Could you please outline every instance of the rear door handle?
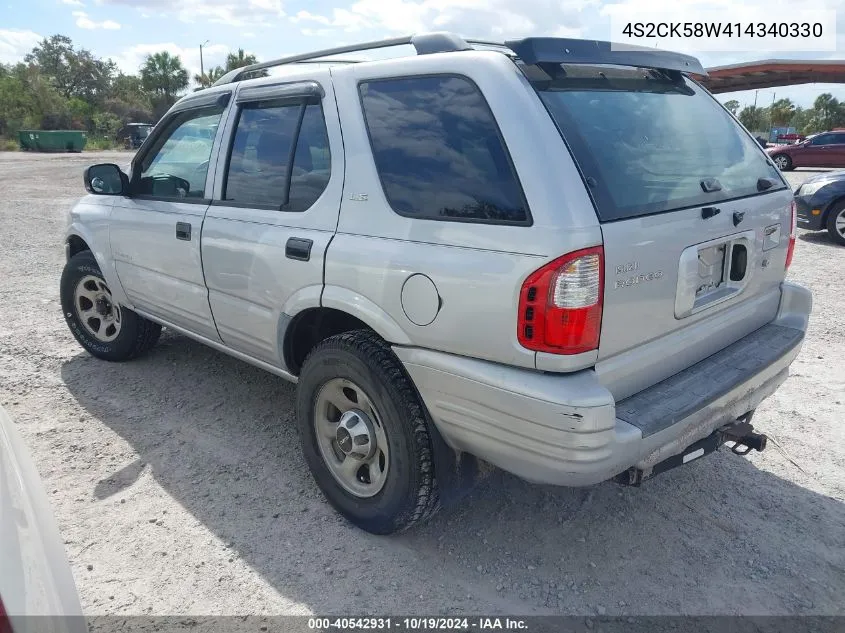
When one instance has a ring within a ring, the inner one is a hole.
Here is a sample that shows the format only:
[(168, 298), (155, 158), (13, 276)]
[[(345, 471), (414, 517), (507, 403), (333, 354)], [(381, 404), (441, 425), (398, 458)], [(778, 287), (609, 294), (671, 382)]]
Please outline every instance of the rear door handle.
[(308, 261), (310, 258), (310, 253), (313, 243), (313, 241), (309, 239), (294, 237), (287, 239), (285, 253), (287, 258), (303, 261)]
[(183, 222), (177, 222), (176, 227), (176, 238), (180, 240), (191, 241), (191, 224)]

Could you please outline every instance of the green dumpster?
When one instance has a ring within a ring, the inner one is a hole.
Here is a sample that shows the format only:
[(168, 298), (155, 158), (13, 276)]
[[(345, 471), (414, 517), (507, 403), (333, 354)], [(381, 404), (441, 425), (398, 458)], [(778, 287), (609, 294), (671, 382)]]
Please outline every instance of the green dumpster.
[(19, 135), (19, 142), (22, 150), (26, 150), (46, 152), (81, 152), (85, 147), (87, 140), (85, 132), (73, 130), (53, 130), (49, 131), (39, 130), (20, 130)]

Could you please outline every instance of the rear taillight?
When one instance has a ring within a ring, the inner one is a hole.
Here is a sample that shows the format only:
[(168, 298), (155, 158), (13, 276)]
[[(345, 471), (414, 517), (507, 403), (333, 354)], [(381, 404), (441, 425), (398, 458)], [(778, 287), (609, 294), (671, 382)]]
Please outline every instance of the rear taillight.
[(787, 270), (792, 262), (796, 239), (797, 224), (796, 205), (793, 199), (790, 206), (791, 218), (790, 231), (788, 247), (785, 266)]
[(599, 343), (603, 298), (604, 261), (603, 248), (599, 246), (573, 252), (552, 261), (530, 275), (522, 285), (519, 302), (518, 339), (521, 345), (531, 350), (559, 354), (576, 354), (596, 349)]
[(0, 598), (0, 633), (12, 633), (12, 629), (10, 620), (3, 604), (2, 598)]

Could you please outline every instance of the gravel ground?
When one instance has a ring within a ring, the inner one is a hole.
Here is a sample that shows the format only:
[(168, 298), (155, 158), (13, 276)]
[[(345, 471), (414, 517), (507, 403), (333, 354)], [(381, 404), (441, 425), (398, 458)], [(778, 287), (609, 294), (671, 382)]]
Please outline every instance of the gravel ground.
[[(94, 361), (74, 342), (63, 321), (57, 294), (63, 256), (64, 214), (82, 193), (82, 167), (101, 160), (128, 163), (129, 154), (40, 155), (0, 153), (0, 245), (0, 398), (26, 438), (52, 499), (86, 614), (360, 614), (364, 613), (619, 614), (845, 614), (845, 403), (845, 256), (824, 234), (800, 234), (790, 278), (813, 289), (815, 304), (808, 339), (787, 383), (756, 412), (755, 425), (775, 440), (767, 452), (738, 458), (725, 450), (659, 477), (636, 490), (605, 483), (585, 490), (533, 486), (499, 471), (462, 502), (411, 533), (387, 538), (370, 536), (340, 520), (322, 499), (300, 455), (293, 419), (293, 388), (282, 380), (169, 332), (150, 356), (125, 365)], [(794, 185), (813, 173), (801, 170), (788, 175)]]

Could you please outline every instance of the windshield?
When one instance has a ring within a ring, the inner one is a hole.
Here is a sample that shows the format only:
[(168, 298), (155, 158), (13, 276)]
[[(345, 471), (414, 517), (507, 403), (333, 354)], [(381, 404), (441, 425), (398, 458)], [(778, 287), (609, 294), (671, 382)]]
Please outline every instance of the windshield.
[(624, 67), (566, 66), (556, 79), (535, 86), (573, 154), (591, 191), (601, 221), (611, 221), (758, 194), (757, 181), (761, 178), (772, 178), (781, 185), (768, 190), (780, 189), (786, 186), (775, 167), (769, 164), (762, 149), (704, 89), (684, 78), (674, 79), (656, 71)]

